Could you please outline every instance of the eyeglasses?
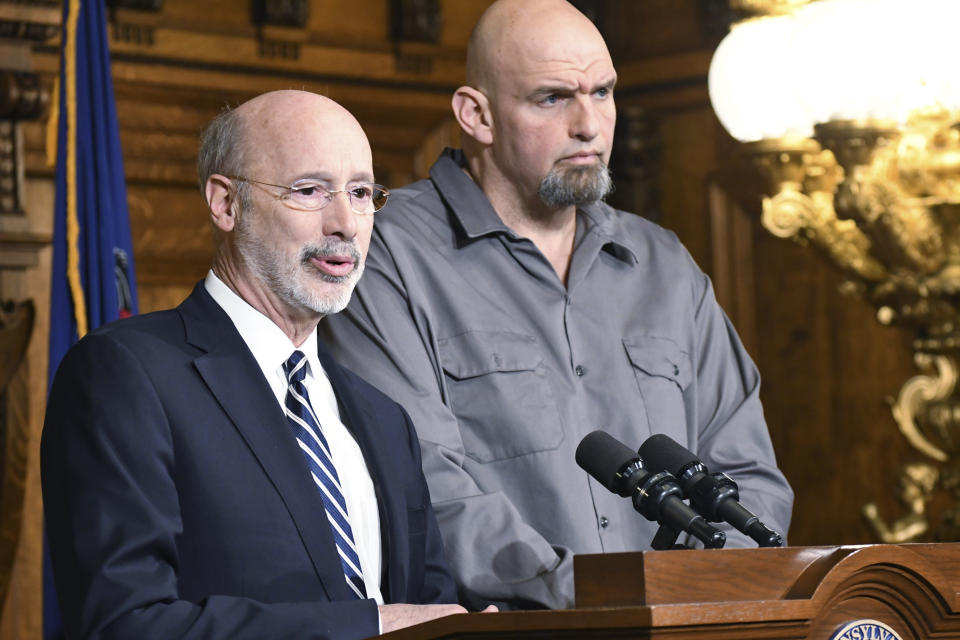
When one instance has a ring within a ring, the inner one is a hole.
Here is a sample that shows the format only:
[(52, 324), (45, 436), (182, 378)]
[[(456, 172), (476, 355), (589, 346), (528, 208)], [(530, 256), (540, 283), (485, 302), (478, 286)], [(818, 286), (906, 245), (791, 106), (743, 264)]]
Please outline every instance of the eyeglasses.
[(237, 176), (226, 176), (233, 180), (240, 181), (282, 189), (283, 193), (278, 195), (272, 194), (290, 208), (303, 211), (320, 211), (331, 203), (335, 193), (345, 193), (348, 197), (352, 210), (356, 213), (364, 215), (372, 214), (381, 209), (387, 201), (389, 192), (386, 187), (373, 183), (356, 184), (344, 189), (332, 190), (326, 188), (316, 181), (311, 179), (300, 180), (289, 186), (278, 185)]

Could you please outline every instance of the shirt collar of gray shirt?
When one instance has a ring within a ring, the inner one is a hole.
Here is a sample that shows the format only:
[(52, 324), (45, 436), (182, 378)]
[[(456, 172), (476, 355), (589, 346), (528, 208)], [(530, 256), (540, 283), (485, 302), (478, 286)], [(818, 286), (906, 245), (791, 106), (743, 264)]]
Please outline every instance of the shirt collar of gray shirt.
[[(461, 149), (446, 148), (429, 171), (431, 179), (448, 205), (459, 228), (461, 245), (479, 237), (503, 233), (515, 239), (520, 237), (504, 224), (477, 183), (466, 172), (467, 162)], [(617, 258), (630, 264), (637, 264), (638, 248), (628, 246), (619, 238), (625, 238), (628, 234), (619, 232), (620, 225), (609, 206), (601, 202), (578, 208), (577, 233), (575, 245), (579, 247), (586, 234), (596, 234), (601, 240), (601, 248)]]

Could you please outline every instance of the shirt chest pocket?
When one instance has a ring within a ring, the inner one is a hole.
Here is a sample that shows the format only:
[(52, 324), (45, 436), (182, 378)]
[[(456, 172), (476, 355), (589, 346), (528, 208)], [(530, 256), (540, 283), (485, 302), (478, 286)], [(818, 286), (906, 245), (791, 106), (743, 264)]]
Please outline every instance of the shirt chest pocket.
[(480, 462), (492, 462), (558, 448), (563, 439), (563, 429), (538, 342), (531, 336), (507, 332), (473, 331), (438, 340), (441, 364), (445, 373), (450, 405), (460, 424), (461, 437), (466, 455)]
[(645, 407), (650, 433), (663, 433), (671, 436), (679, 442), (685, 442), (687, 438), (686, 414), (683, 393), (692, 380), (692, 366), (689, 356), (671, 339), (652, 336), (636, 336), (622, 339), (626, 354), (633, 368), (635, 379)]

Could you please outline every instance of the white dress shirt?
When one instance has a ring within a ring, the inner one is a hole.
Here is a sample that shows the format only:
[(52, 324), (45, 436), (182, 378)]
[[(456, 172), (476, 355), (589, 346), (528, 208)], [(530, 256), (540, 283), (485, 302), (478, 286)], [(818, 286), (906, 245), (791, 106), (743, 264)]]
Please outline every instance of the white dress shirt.
[[(313, 408), (319, 420), (323, 434), (329, 444), (331, 455), (339, 477), (361, 566), (367, 596), (383, 604), (380, 583), (382, 561), (380, 527), (378, 506), (371, 477), (359, 446), (340, 418), (338, 404), (332, 387), (318, 359), (316, 328), (301, 346), (296, 346), (274, 322), (251, 306), (227, 286), (210, 270), (205, 280), (205, 289), (228, 315), (255, 358), (282, 409), (287, 391), (287, 381), (282, 365), (297, 348), (305, 354), (307, 362), (305, 384)], [(309, 475), (304, 476), (304, 483), (314, 484)], [(318, 505), (322, 505), (318, 490)]]

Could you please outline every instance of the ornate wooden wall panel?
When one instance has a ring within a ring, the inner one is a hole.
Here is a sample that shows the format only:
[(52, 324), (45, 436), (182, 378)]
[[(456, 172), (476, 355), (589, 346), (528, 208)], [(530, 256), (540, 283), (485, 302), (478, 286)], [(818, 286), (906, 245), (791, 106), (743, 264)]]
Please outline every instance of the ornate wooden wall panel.
[[(24, 345), (22, 332), (14, 340), (14, 344), (6, 343), (0, 356), (6, 386), (0, 381), (0, 466), (3, 485), (0, 489), (0, 630), (0, 638), (40, 638), (41, 615), (40, 602), (41, 575), (42, 524), (39, 478), (39, 437), (44, 407), (47, 365), (48, 302), (50, 223), (46, 207), (52, 207), (52, 193), (47, 182), (35, 180), (27, 168), (27, 137), (24, 130), (44, 115), (49, 96), (49, 88), (32, 64), (31, 47), (56, 32), (59, 19), (58, 2), (38, 0), (31, 2), (0, 2), (0, 303), (34, 308), (32, 337)], [(17, 322), (9, 316), (0, 322), (8, 329)]]

